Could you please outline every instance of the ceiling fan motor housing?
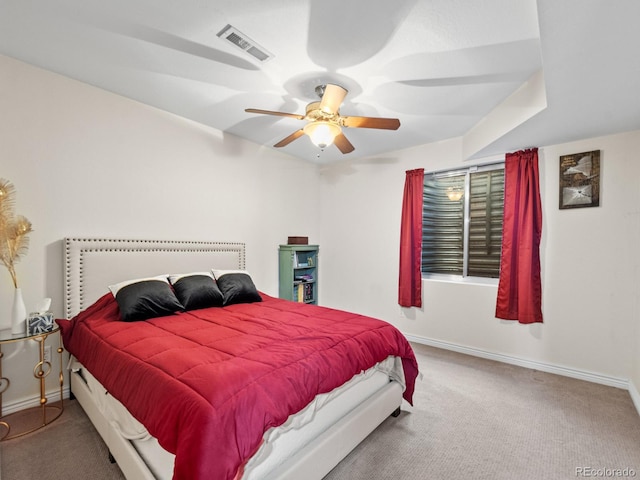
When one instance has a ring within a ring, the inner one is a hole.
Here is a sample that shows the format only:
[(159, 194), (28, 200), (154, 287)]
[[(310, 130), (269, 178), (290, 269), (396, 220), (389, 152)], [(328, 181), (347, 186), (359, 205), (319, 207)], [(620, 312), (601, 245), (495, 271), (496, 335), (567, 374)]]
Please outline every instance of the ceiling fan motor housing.
[(309, 121), (322, 121), (338, 123), (339, 115), (339, 111), (334, 112), (330, 113), (325, 111), (320, 108), (321, 102), (318, 101), (307, 104), (306, 111), (305, 119)]

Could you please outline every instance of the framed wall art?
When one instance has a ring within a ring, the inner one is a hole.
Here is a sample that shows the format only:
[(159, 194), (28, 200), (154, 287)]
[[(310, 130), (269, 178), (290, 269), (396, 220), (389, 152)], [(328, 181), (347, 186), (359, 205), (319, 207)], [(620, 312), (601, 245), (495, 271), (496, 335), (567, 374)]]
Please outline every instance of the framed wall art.
[(593, 151), (560, 156), (559, 167), (559, 209), (565, 209), (591, 207), (599, 206), (600, 198), (600, 150)]

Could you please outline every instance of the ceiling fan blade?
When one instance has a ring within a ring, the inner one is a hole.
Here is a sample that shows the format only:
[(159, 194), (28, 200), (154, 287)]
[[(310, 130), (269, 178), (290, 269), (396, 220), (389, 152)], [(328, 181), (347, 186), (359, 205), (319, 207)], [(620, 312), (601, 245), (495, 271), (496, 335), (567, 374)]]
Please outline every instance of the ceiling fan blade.
[(361, 128), (369, 128), (382, 129), (397, 130), (400, 125), (399, 119), (391, 118), (369, 117), (345, 116), (341, 118), (340, 122), (344, 127)]
[(334, 143), (339, 150), (344, 154), (352, 152), (355, 148), (342, 132), (334, 138)]
[(334, 114), (338, 112), (339, 108), (343, 101), (347, 93), (347, 90), (337, 85), (331, 84), (327, 84), (321, 100), (319, 108), (323, 111), (327, 113)]
[(302, 115), (290, 113), (274, 111), (256, 109), (248, 108), (250, 109), (245, 109), (245, 112), (252, 113), (264, 114), (280, 116), (288, 117), (303, 120), (305, 117)]
[(298, 138), (305, 134), (304, 133), (303, 129), (301, 129), (296, 131), (273, 146), (277, 148), (282, 147), (283, 147), (287, 145)]

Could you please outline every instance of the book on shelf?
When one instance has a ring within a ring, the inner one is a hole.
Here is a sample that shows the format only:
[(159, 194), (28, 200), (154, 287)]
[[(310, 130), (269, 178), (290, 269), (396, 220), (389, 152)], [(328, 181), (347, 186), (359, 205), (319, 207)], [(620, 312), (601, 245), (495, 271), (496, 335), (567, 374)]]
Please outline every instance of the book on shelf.
[(294, 286), (294, 296), (297, 302), (306, 303), (314, 301), (314, 291), (312, 283), (299, 283)]
[(313, 301), (313, 284), (308, 283), (300, 285), (304, 287), (304, 301), (307, 302)]

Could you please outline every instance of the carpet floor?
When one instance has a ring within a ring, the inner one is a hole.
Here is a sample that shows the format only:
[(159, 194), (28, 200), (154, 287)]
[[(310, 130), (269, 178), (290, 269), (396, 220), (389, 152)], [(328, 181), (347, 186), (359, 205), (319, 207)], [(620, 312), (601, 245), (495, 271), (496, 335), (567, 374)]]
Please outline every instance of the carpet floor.
[[(325, 480), (449, 479), (502, 480), (572, 479), (584, 477), (640, 477), (640, 418), (627, 391), (420, 345), (413, 344), (424, 378), (417, 383), (413, 407), (405, 403), (399, 418), (389, 418), (326, 476)], [(52, 424), (27, 436), (0, 443), (1, 480), (72, 480), (79, 479), (120, 480), (124, 478), (116, 465), (109, 463), (106, 448), (77, 402), (68, 401), (62, 416)]]

